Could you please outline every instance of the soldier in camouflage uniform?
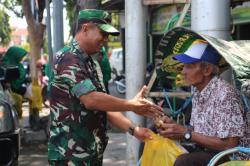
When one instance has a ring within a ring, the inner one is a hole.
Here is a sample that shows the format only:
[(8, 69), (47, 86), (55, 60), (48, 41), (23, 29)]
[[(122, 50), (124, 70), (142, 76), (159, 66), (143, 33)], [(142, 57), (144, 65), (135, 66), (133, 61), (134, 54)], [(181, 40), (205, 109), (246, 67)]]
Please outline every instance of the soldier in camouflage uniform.
[(130, 120), (123, 116), (121, 112), (128, 111), (132, 111), (140, 115), (151, 117), (162, 115), (161, 108), (151, 103), (144, 98), (145, 86), (133, 99), (129, 100), (120, 99), (106, 94), (105, 89), (102, 85), (97, 73), (95, 64), (91, 56), (99, 52), (104, 43), (106, 42), (109, 34), (114, 35), (120, 34), (115, 28), (108, 23), (109, 19), (107, 12), (101, 10), (89, 9), (79, 11), (78, 22), (78, 27), (76, 35), (73, 41), (58, 52), (54, 58), (53, 63), (53, 78), (51, 82), (51, 87), (50, 91), (51, 95), (50, 104), (51, 115), (50, 136), (48, 144), (48, 158), (50, 165), (65, 165), (88, 166), (102, 166), (103, 153), (107, 144), (108, 140), (106, 133), (106, 122), (107, 118), (113, 124), (125, 131), (128, 131), (137, 138), (142, 141), (147, 138), (151, 138), (148, 129), (136, 126), (134, 126)]

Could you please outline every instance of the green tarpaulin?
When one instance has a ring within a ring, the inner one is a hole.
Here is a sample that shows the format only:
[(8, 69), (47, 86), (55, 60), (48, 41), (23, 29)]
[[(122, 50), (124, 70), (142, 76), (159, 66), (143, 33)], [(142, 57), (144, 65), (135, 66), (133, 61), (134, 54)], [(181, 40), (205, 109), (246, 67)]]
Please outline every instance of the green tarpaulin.
[(210, 44), (222, 55), (224, 59), (222, 59), (219, 65), (222, 72), (230, 65), (232, 67), (237, 88), (240, 89), (242, 84), (247, 80), (250, 80), (250, 41), (228, 41), (222, 40), (209, 36), (205, 35), (201, 35), (195, 32), (185, 28), (179, 27), (171, 30), (164, 35), (159, 44), (155, 55), (155, 59), (157, 70), (158, 77), (160, 77), (165, 73), (171, 73), (178, 74), (181, 70), (182, 65), (179, 62), (172, 59), (173, 55), (176, 54), (185, 52), (193, 42), (195, 40), (199, 39), (206, 40)]

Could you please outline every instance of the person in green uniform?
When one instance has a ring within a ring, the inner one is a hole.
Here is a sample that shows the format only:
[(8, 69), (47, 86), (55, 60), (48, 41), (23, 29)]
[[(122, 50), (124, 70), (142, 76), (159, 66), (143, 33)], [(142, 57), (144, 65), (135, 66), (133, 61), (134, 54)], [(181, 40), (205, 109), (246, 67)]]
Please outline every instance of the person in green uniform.
[(108, 141), (106, 124), (108, 120), (112, 124), (131, 134), (141, 141), (148, 138), (150, 139), (149, 129), (133, 125), (133, 122), (124, 116), (121, 112), (132, 111), (137, 114), (149, 117), (162, 116), (162, 109), (144, 98), (146, 90), (145, 85), (142, 89), (133, 99), (127, 100), (114, 97), (110, 95), (106, 94), (105, 88), (102, 84), (96, 69), (96, 64), (92, 58), (95, 54), (99, 52), (107, 40), (109, 35), (118, 35), (119, 31), (110, 24), (110, 19), (109, 15), (106, 11), (93, 9), (80, 10), (78, 17), (78, 26), (76, 34), (72, 42), (67, 45), (55, 54), (53, 61), (53, 78), (50, 84), (50, 135), (48, 143), (48, 156), (49, 164), (53, 166), (58, 165), (93, 166), (102, 166), (103, 154)]
[(111, 78), (111, 73), (112, 71), (108, 56), (106, 51), (105, 47), (102, 47), (102, 48), (99, 55), (100, 57), (99, 63), (100, 65), (103, 76), (103, 82), (107, 93), (109, 94), (109, 89), (108, 87), (109, 81)]
[(21, 97), (25, 94), (26, 90), (27, 89), (25, 84), (27, 80), (26, 81), (26, 76), (27, 72), (24, 68), (23, 64), (21, 62), (23, 58), (27, 55), (27, 51), (22, 48), (15, 46), (11, 46), (7, 51), (4, 56), (2, 62), (3, 60), (3, 65), (12, 65), (17, 66), (19, 71), (19, 75), (18, 79), (16, 79), (10, 82), (10, 86), (12, 91), (12, 96), (15, 102), (14, 107), (16, 108), (19, 119), (20, 118), (22, 117), (22, 103), (23, 97)]

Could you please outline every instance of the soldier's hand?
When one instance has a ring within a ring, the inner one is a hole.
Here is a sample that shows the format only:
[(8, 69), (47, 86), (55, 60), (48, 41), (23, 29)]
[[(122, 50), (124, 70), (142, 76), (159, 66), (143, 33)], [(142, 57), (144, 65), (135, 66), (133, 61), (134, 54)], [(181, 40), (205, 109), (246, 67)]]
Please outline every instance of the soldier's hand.
[(136, 126), (138, 127), (135, 127), (134, 132), (134, 136), (139, 140), (143, 142), (146, 140), (144, 139), (152, 139), (152, 136), (150, 134), (151, 130), (147, 128), (140, 127)]
[(151, 118), (152, 118), (156, 117), (161, 116), (163, 115), (162, 108), (156, 105), (145, 99), (141, 100), (140, 101), (137, 105), (137, 107), (134, 111), (136, 114), (145, 116)]
[(145, 98), (144, 96), (147, 91), (147, 87), (145, 85), (141, 90), (131, 101), (134, 103), (135, 107), (133, 111), (134, 112), (137, 114), (146, 116), (147, 117), (153, 118), (164, 115), (163, 114), (163, 109)]

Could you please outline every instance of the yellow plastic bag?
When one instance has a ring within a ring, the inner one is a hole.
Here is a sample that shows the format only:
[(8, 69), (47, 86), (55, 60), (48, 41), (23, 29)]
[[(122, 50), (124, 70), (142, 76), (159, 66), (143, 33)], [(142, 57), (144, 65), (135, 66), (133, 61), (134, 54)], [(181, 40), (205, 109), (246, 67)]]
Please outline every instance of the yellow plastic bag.
[(184, 149), (179, 146), (172, 140), (165, 138), (154, 133), (151, 134), (153, 138), (152, 140), (146, 140), (143, 153), (141, 160), (141, 166), (173, 166), (174, 163), (177, 157), (182, 154), (186, 152)]
[(22, 103), (23, 97), (20, 95), (16, 93), (12, 92), (11, 95), (12, 93), (12, 97), (14, 100), (14, 106), (17, 112), (19, 118), (22, 118), (22, 114), (23, 112), (22, 107)]
[(35, 109), (39, 111), (43, 110), (42, 109), (42, 89), (40, 85), (39, 85), (37, 80), (33, 80), (32, 83), (32, 97), (30, 99), (30, 107), (31, 109)]

